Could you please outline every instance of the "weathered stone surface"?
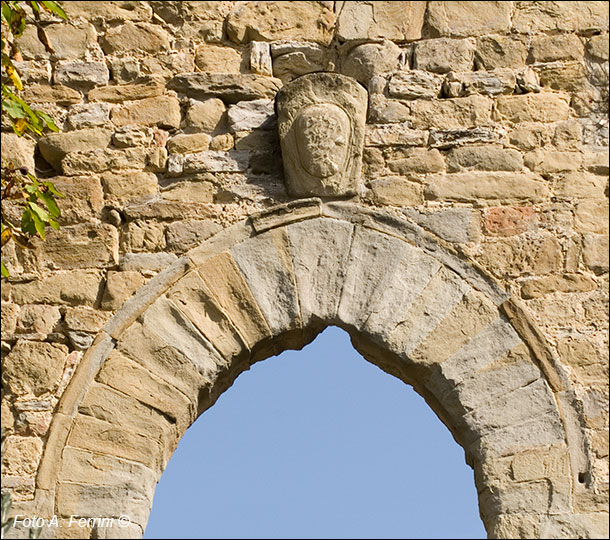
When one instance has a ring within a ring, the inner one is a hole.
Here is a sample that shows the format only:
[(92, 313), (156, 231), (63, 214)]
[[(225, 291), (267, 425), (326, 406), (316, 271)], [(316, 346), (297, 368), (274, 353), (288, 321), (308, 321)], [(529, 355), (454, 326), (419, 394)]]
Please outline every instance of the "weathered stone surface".
[(523, 167), (523, 161), (520, 152), (494, 145), (484, 145), (480, 146), (465, 146), (451, 150), (448, 154), (447, 159), (447, 167), (450, 172), (466, 170), (499, 171), (520, 171)]
[(239, 74), (199, 73), (189, 73), (182, 75), (178, 75), (169, 81), (167, 85), (168, 88), (183, 93), (189, 97), (202, 100), (215, 97), (219, 98), (228, 103), (236, 103), (243, 100), (264, 99), (272, 99), (282, 85), (279, 79), (252, 74)]
[(118, 148), (126, 148), (140, 146), (148, 146), (152, 145), (155, 139), (155, 128), (132, 125), (127, 125), (116, 130), (112, 136), (113, 145)]
[[(227, 33), (230, 39), (238, 43), (247, 43), (254, 40), (259, 41), (269, 41), (299, 39), (321, 43), (328, 45), (332, 39), (335, 20), (333, 11), (319, 2), (302, 2), (295, 4), (274, 1), (260, 4), (256, 3), (237, 5), (227, 19)], [(300, 21), (295, 26), (295, 21)]]
[(106, 283), (101, 302), (101, 308), (107, 310), (116, 310), (145, 283), (145, 278), (139, 272), (129, 271), (120, 272), (114, 271), (109, 271), (106, 279)]
[(123, 251), (132, 252), (139, 252), (143, 251), (150, 252), (163, 250), (165, 246), (165, 240), (163, 226), (156, 222), (139, 220), (137, 221), (131, 221), (125, 224), (121, 231), (121, 247)]
[(209, 44), (205, 44), (196, 49), (195, 62), (196, 66), (201, 71), (209, 73), (240, 73), (240, 67), (242, 63), (242, 56), (238, 50), (230, 47)]
[(16, 331), (17, 318), (20, 310), (20, 306), (16, 304), (3, 300), (1, 306), (1, 322), (2, 340), (12, 335)]
[(250, 64), (250, 71), (253, 73), (268, 76), (273, 76), (273, 69), (271, 51), (269, 43), (253, 41), (250, 45), (250, 54), (249, 58)]
[(178, 134), (168, 140), (167, 148), (170, 153), (194, 153), (208, 150), (211, 142), (211, 136), (205, 133), (195, 133), (191, 134)]
[(572, 368), (576, 373), (577, 377), (587, 383), (594, 384), (596, 380), (607, 378), (608, 374), (608, 370), (607, 363), (604, 362), (604, 356), (607, 362), (607, 352), (604, 354), (596, 344), (594, 340), (586, 337), (574, 336), (570, 336), (562, 339), (558, 344), (558, 353), (564, 362)]
[(476, 41), (472, 39), (457, 40), (445, 38), (421, 41), (415, 46), (414, 59), (414, 68), (439, 73), (446, 73), (450, 71), (468, 71), (473, 68), (474, 54), (476, 47)]
[(12, 476), (26, 476), (34, 474), (37, 468), (42, 452), (42, 441), (34, 437), (28, 437), (8, 436), (4, 442), (2, 456), (2, 469), (3, 475)]
[(494, 96), (504, 94), (513, 94), (517, 85), (517, 78), (513, 70), (504, 68), (491, 71), (459, 72), (450, 72), (445, 78), (443, 85), (443, 91), (446, 96), (451, 97), (456, 97), (465, 96), (477, 93), (490, 96)]
[(232, 248), (231, 253), (237, 265), (245, 277), (251, 291), (267, 321), (271, 330), (274, 335), (299, 327), (301, 322), (296, 280), (288, 240), (283, 232), (273, 230), (241, 243)]
[(242, 102), (229, 107), (227, 113), (227, 119), (230, 127), (233, 132), (248, 131), (255, 129), (276, 129), (276, 121), (274, 107), (274, 101), (262, 99)]
[(93, 128), (83, 130), (73, 131), (65, 133), (56, 133), (45, 136), (39, 140), (39, 148), (43, 156), (57, 171), (61, 171), (61, 163), (66, 154), (73, 152), (93, 150), (99, 148), (105, 148), (109, 146), (111, 138), (111, 131), (106, 129)]
[(82, 95), (78, 90), (60, 85), (29, 85), (23, 90), (22, 98), (28, 103), (55, 103), (59, 105), (68, 105), (78, 103), (82, 100)]
[(469, 173), (456, 173), (449, 175), (438, 175), (432, 176), (425, 190), (426, 198), (434, 200), (443, 199), (464, 202), (471, 202), (475, 200), (483, 200), (491, 202), (513, 202), (517, 203), (530, 202), (541, 202), (547, 198), (549, 191), (546, 185), (539, 177), (525, 173), (491, 172), (473, 172)]
[(390, 97), (404, 99), (436, 98), (439, 97), (443, 81), (441, 77), (422, 70), (413, 70), (409, 71), (401, 71), (391, 76), (388, 85), (388, 93)]
[(167, 158), (167, 152), (165, 148), (156, 147), (148, 148), (135, 147), (118, 150), (110, 148), (74, 152), (67, 155), (62, 161), (62, 168), (65, 175), (80, 175), (90, 173), (100, 173), (112, 170), (139, 169), (146, 169), (154, 171), (161, 171), (165, 169)]
[(184, 252), (198, 245), (221, 229), (221, 226), (211, 221), (190, 220), (188, 221), (177, 221), (167, 226), (166, 233), (166, 244), (168, 249), (179, 252)]
[[(60, 272), (39, 280), (11, 284), (11, 294), (15, 302), (20, 304), (37, 303), (78, 305), (80, 304), (89, 305), (94, 304), (99, 294), (102, 283), (102, 275), (100, 271), (90, 270), (78, 270), (70, 272)], [(80, 287), (74, 287), (74, 283), (78, 283)]]
[(436, 149), (429, 150), (424, 148), (408, 148), (403, 151), (396, 151), (388, 158), (387, 163), (388, 168), (393, 172), (404, 176), (408, 176), (412, 173), (434, 173), (444, 170), (445, 166), (445, 162), (441, 153)]
[(538, 215), (533, 207), (528, 206), (526, 207), (499, 207), (489, 208), (486, 212), (484, 221), (486, 233), (493, 235), (504, 236), (511, 236), (523, 233), (534, 228), (538, 221)]
[(424, 21), (425, 5), (420, 2), (398, 2), (384, 1), (382, 2), (346, 2), (342, 4), (338, 14), (337, 27), (338, 37), (345, 40), (372, 39), (384, 38), (398, 42), (416, 40), (422, 38), (422, 29)]
[(156, 97), (162, 95), (164, 91), (163, 83), (161, 79), (156, 77), (151, 77), (144, 82), (134, 84), (118, 85), (95, 88), (88, 92), (87, 96), (90, 102), (98, 102), (121, 103), (125, 101), (130, 101)]
[(368, 43), (356, 46), (351, 50), (341, 64), (341, 73), (351, 77), (366, 85), (373, 76), (393, 71), (399, 67), (402, 51), (397, 45), (389, 41), (385, 40), (381, 43)]
[(63, 345), (41, 342), (18, 341), (11, 351), (3, 360), (2, 381), (10, 387), (11, 392), (17, 395), (32, 394), (39, 396), (52, 392), (59, 380), (64, 368), (64, 363), (69, 350)]
[(119, 173), (109, 172), (101, 174), (101, 181), (107, 198), (113, 201), (122, 202), (127, 202), (150, 197), (158, 192), (158, 181), (156, 176), (152, 173), (140, 171), (127, 171)]
[[(288, 226), (288, 236), (294, 264), (302, 321), (305, 326), (313, 318), (332, 322), (336, 316), (339, 300), (339, 294), (343, 284), (352, 232), (352, 228), (350, 224), (323, 219), (313, 219)], [(328, 291), (336, 291), (329, 295)]]
[(589, 55), (595, 59), (601, 61), (608, 61), (609, 57), (609, 39), (607, 34), (605, 35), (604, 34), (591, 37), (587, 43), (586, 50)]
[(119, 265), (121, 271), (134, 271), (139, 272), (149, 277), (166, 269), (178, 260), (175, 254), (160, 252), (161, 253), (126, 253), (121, 256)]
[(109, 71), (104, 62), (61, 61), (56, 64), (54, 72), (53, 80), (55, 84), (60, 84), (81, 89), (88, 89), (93, 87), (107, 84), (109, 80)]
[(63, 227), (59, 230), (49, 234), (44, 241), (36, 241), (34, 252), (37, 263), (41, 268), (57, 269), (104, 268), (112, 266), (118, 262), (118, 234), (115, 228), (107, 224), (102, 224), (97, 226), (85, 225), (76, 225), (68, 227)]
[(608, 191), (608, 178), (585, 172), (577, 171), (559, 174), (554, 187), (555, 196), (572, 199), (585, 199), (590, 198), (599, 200), (603, 200)]
[(62, 316), (59, 310), (56, 306), (38, 305), (26, 305), (22, 307), (17, 323), (17, 333), (36, 334), (43, 338), (54, 330), (57, 324), (60, 320)]
[(575, 222), (576, 228), (579, 232), (602, 234), (608, 234), (609, 230), (608, 218), (609, 214), (608, 201), (590, 200), (584, 200), (577, 204), (575, 210)]
[(423, 186), (417, 182), (413, 182), (397, 176), (383, 176), (367, 182), (370, 189), (370, 196), (374, 203), (382, 205), (407, 206), (413, 206), (423, 204)]
[(536, 298), (550, 293), (557, 292), (569, 293), (576, 292), (589, 292), (598, 288), (596, 283), (592, 278), (577, 274), (566, 274), (559, 276), (547, 276), (526, 281), (521, 288), (521, 296), (527, 299)]
[(180, 106), (176, 98), (169, 96), (160, 96), (158, 97), (145, 98), (120, 107), (113, 110), (111, 116), (113, 124), (120, 127), (131, 124), (137, 124), (149, 126), (156, 126), (168, 128), (179, 128), (181, 119)]
[(606, 272), (608, 272), (609, 264), (609, 239), (608, 235), (586, 234), (583, 238), (583, 259), (585, 263), (590, 269), (599, 274)]
[(169, 158), (167, 167), (169, 175), (176, 176), (186, 173), (219, 172), (243, 172), (247, 169), (250, 157), (250, 153), (246, 151), (233, 150), (228, 152), (212, 151), (207, 151), (195, 153), (183, 154), (172, 154)]
[(67, 119), (68, 123), (72, 129), (79, 130), (87, 128), (99, 127), (108, 125), (111, 107), (105, 103), (87, 103), (89, 104), (77, 105), (70, 108)]
[(536, 123), (532, 124), (526, 123), (518, 124), (509, 134), (509, 140), (510, 144), (521, 150), (527, 151), (536, 149), (543, 146), (550, 141), (550, 129), (544, 124)]
[(584, 53), (584, 46), (582, 40), (577, 36), (573, 34), (558, 34), (547, 36), (537, 36), (533, 38), (530, 50), (530, 59), (534, 62), (552, 62), (560, 60), (568, 61), (571, 60), (577, 61), (582, 60)]
[(24, 137), (20, 137), (13, 133), (6, 133), (2, 132), (2, 143), (1, 148), (2, 162), (11, 165), (15, 168), (27, 168), (30, 172), (34, 173), (35, 169), (34, 154), (36, 144), (32, 139)]
[(114, 54), (123, 52), (136, 50), (149, 53), (156, 53), (169, 48), (169, 37), (166, 31), (157, 25), (145, 23), (136, 23), (126, 22), (125, 24), (112, 28), (106, 32), (101, 41), (102, 48), (106, 54)]
[(503, 131), (491, 128), (481, 127), (465, 130), (438, 130), (434, 129), (430, 130), (429, 139), (429, 147), (445, 149), (465, 144), (482, 143), (490, 143), (499, 142), (503, 136)]
[(528, 47), (526, 41), (516, 36), (491, 35), (480, 37), (477, 41), (477, 49), (475, 55), (475, 66), (479, 69), (490, 70), (498, 68), (518, 68), (525, 65), (528, 54)]
[(449, 36), (476, 36), (488, 34), (500, 34), (508, 32), (511, 22), (511, 6), (505, 2), (498, 1), (494, 2), (433, 1), (428, 3), (428, 8), (426, 14), (426, 23), (430, 28), (432, 35)]
[(566, 5), (560, 2), (549, 2), (544, 5), (544, 9), (539, 9), (535, 2), (525, 1), (517, 3), (517, 8), (513, 20), (513, 28), (519, 33), (533, 33), (551, 31), (574, 31), (589, 33), (595, 30), (608, 30), (608, 14), (602, 2), (573, 3)]
[(550, 88), (554, 90), (575, 93), (580, 91), (587, 86), (587, 73), (582, 63), (578, 62), (573, 63), (559, 64), (545, 64), (539, 69), (540, 77), (540, 85), (546, 88)]
[(273, 75), (286, 83), (304, 74), (320, 71), (326, 71), (333, 65), (326, 48), (315, 43), (307, 42), (290, 41), (286, 42), (273, 43), (270, 45), (272, 57), (272, 63)]
[(69, 19), (75, 19), (79, 17), (83, 17), (89, 20), (96, 21), (104, 20), (105, 21), (142, 21), (149, 20), (152, 15), (152, 10), (149, 5), (134, 1), (113, 1), (104, 6), (86, 1), (72, 1), (67, 3), (64, 9)]
[(474, 241), (478, 234), (478, 217), (475, 211), (465, 208), (450, 208), (431, 211), (421, 211), (410, 208), (402, 210), (404, 214), (418, 224), (445, 240), (450, 242), (465, 243)]
[(411, 119), (415, 129), (426, 129), (435, 128), (445, 130), (462, 130), (476, 127), (490, 123), (491, 117), (492, 101), (488, 98), (477, 94), (465, 97), (440, 100), (415, 100), (411, 109)]
[(530, 94), (511, 96), (499, 96), (495, 105), (495, 113), (498, 120), (516, 123), (525, 122), (551, 122), (567, 120), (569, 115), (569, 107), (567, 102), (561, 96), (547, 93), (542, 93), (538, 94)]
[(478, 258), (479, 262), (496, 275), (500, 276), (515, 277), (520, 275), (529, 274), (543, 275), (556, 272), (561, 268), (562, 252), (559, 242), (555, 237), (548, 235), (540, 235), (530, 238), (521, 236), (509, 239), (500, 239), (485, 245), (484, 249)]
[(365, 146), (391, 146), (395, 145), (414, 146), (423, 146), (427, 143), (428, 135), (426, 131), (412, 129), (408, 123), (397, 123), (399, 124), (377, 125), (373, 126), (367, 125), (365, 135)]
[(223, 117), (226, 109), (224, 103), (219, 98), (210, 98), (204, 101), (191, 100), (186, 115), (186, 122), (188, 126), (200, 129), (207, 133), (211, 133), (217, 128)]

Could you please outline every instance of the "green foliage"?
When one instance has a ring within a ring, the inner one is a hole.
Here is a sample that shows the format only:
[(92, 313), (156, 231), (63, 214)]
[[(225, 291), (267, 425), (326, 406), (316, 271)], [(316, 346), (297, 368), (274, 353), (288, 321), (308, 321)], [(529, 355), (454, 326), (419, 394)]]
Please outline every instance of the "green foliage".
[[(47, 129), (57, 133), (58, 129), (51, 117), (42, 111), (31, 108), (18, 94), (25, 88), (13, 61), (21, 57), (14, 40), (22, 35), (27, 23), (32, 22), (37, 28), (39, 39), (51, 53), (52, 49), (40, 21), (42, 11), (46, 11), (63, 19), (67, 19), (63, 9), (54, 1), (28, 1), (2, 0), (1, 6), (2, 40), (1, 44), (2, 68), (1, 94), (2, 98), (2, 121), (8, 120), (15, 134), (19, 136), (40, 135)], [(39, 236), (44, 239), (47, 225), (57, 229), (60, 211), (55, 198), (61, 195), (50, 182), (40, 182), (32, 172), (24, 168), (17, 169), (11, 164), (3, 161), (1, 167), (1, 198), (2, 202), (1, 241), (2, 246), (12, 240), (24, 247), (29, 247), (29, 237)], [(21, 220), (14, 220), (8, 217), (9, 213), (4, 206), (9, 204), (21, 206)], [(9, 272), (2, 261), (1, 266), (2, 276), (7, 277)], [(34, 19), (28, 19), (26, 7), (30, 8)]]

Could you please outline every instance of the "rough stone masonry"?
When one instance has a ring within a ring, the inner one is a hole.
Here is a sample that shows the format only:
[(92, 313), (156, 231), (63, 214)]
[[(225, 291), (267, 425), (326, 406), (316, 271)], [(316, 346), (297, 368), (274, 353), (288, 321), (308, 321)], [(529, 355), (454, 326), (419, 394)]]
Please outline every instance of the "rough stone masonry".
[[(157, 480), (184, 430), (253, 362), (309, 342), (329, 323), (347, 329), (356, 348), (370, 361), (415, 387), (450, 429), (474, 471), (481, 517), (491, 538), (608, 538), (608, 11), (606, 2), (320, 2), (63, 1), (69, 22), (47, 19), (42, 23), (55, 53), (46, 52), (31, 24), (19, 42), (26, 100), (52, 116), (63, 131), (33, 140), (15, 137), (2, 123), (2, 158), (51, 179), (63, 194), (61, 228), (26, 251), (7, 244), (1, 254), (12, 276), (2, 280), (2, 424), (7, 433), (2, 458), (2, 487), (11, 491), (16, 513), (59, 519), (42, 533), (43, 538), (135, 538), (143, 534)], [(297, 78), (318, 71), (350, 77), (368, 93), (361, 166), (346, 180), (358, 188), (305, 200), (285, 183), (275, 106), (277, 92)], [(127, 528), (109, 520), (72, 524), (68, 517), (113, 518), (127, 514)], [(8, 535), (27, 537), (26, 529), (15, 527)]]

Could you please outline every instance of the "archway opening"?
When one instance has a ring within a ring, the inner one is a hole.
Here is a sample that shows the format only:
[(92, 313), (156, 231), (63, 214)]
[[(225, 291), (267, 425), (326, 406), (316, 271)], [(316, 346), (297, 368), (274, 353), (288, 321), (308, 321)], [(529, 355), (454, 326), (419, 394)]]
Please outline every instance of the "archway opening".
[(288, 351), (253, 366), (251, 370), (239, 377), (230, 389), (186, 431), (158, 485), (144, 538), (405, 538), (487, 538), (479, 513), (472, 469), (465, 464), (463, 451), (423, 399), (413, 389), (366, 361), (351, 346), (347, 332), (331, 326), (302, 351)]

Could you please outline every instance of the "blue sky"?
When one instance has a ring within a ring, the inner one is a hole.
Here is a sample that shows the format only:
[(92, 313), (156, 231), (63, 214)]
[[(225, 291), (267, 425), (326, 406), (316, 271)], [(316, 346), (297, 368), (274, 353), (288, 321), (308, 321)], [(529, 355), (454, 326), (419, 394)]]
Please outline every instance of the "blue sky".
[(289, 351), (254, 365), (250, 371), (243, 373), (226, 393), (187, 430), (158, 485), (145, 538), (487, 538), (479, 516), (472, 470), (465, 464), (463, 451), (424, 401), (411, 388), (363, 359), (351, 346), (348, 335), (338, 328), (329, 328), (302, 351)]

